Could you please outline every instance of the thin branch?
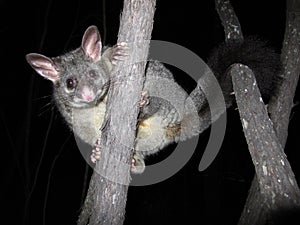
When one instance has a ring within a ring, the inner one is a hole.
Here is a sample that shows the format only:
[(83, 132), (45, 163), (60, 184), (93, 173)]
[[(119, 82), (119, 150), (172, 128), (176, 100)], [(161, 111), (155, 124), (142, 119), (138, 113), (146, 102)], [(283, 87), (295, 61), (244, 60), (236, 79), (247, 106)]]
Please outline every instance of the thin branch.
[(281, 55), (282, 67), (282, 72), (280, 75), (281, 80), (280, 82), (280, 86), (275, 96), (270, 100), (269, 107), (270, 118), (272, 119), (276, 133), (282, 146), (285, 146), (288, 134), (288, 128), (291, 111), (294, 105), (293, 100), (299, 79), (300, 69), (300, 2), (299, 0), (287, 0), (287, 15), (286, 28)]
[(41, 155), (40, 155), (38, 163), (35, 169), (35, 171), (31, 187), (30, 188), (28, 191), (25, 202), (24, 207), (23, 223), (25, 224), (27, 219), (30, 207), (31, 198), (33, 194), (37, 184), (38, 178), (42, 164), (45, 155), (48, 142), (50, 136), (50, 132), (52, 128), (54, 117), (54, 112), (55, 111), (51, 110), (50, 119), (46, 132), (43, 145), (41, 151)]
[[(25, 199), (23, 215), (22, 224), (26, 224), (28, 222), (30, 206), (31, 197), (33, 192), (35, 188), (37, 176), (40, 171), (38, 166), (35, 173), (33, 183), (30, 188), (31, 179), (29, 161), (29, 157), (30, 137), (31, 133), (32, 115), (32, 110), (33, 106), (32, 101), (34, 95), (35, 85), (35, 76), (31, 76), (28, 87), (27, 104), (24, 126), (25, 130), (24, 135), (24, 166), (25, 182), (26, 180), (25, 187)], [(52, 0), (49, 0), (45, 12), (42, 34), (41, 35), (41, 40), (38, 46), (38, 50), (41, 51), (44, 45), (46, 39), (46, 35), (48, 31), (48, 24), (49, 14), (51, 10)], [(38, 164), (42, 163), (45, 148), (48, 138), (50, 126), (52, 125), (53, 111), (51, 111), (51, 119), (46, 135), (46, 139), (44, 145), (42, 154)]]
[(103, 43), (106, 43), (107, 31), (107, 22), (106, 13), (107, 15), (106, 6), (106, 0), (102, 0), (102, 23), (103, 31), (103, 35), (102, 40), (103, 38)]
[(84, 203), (85, 198), (89, 183), (89, 171), (90, 167), (88, 163), (86, 163), (84, 176), (83, 177), (83, 184), (82, 188), (81, 201), (80, 205), (83, 205)]
[(65, 146), (70, 139), (71, 135), (70, 134), (61, 146), (60, 149), (56, 155), (53, 161), (52, 161), (48, 176), (46, 189), (44, 197), (43, 214), (43, 223), (41, 224), (45, 225), (46, 223), (46, 211), (48, 200), (50, 188), (51, 182), (51, 178), (57, 161), (62, 154), (63, 150), (64, 150)]
[(225, 33), (225, 42), (228, 43), (233, 43), (235, 44), (242, 43), (244, 39), (239, 21), (229, 0), (215, 0), (215, 6), (221, 20)]

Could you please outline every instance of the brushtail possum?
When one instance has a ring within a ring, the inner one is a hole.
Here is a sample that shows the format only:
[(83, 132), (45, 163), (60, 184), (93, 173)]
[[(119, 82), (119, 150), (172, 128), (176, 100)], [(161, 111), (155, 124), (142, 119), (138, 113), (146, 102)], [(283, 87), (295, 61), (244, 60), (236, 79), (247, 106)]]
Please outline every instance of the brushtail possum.
[[(83, 36), (81, 46), (73, 51), (57, 57), (50, 58), (39, 54), (33, 53), (26, 55), (26, 60), (36, 72), (53, 83), (53, 96), (57, 107), (64, 118), (70, 127), (77, 136), (85, 142), (93, 146), (98, 142), (97, 138), (102, 135), (100, 129), (103, 122), (106, 109), (106, 97), (108, 88), (119, 81), (110, 81), (110, 74), (115, 61), (126, 57), (126, 47), (123, 42), (110, 48), (108, 47), (102, 48), (101, 37), (97, 27), (91, 25), (85, 32)], [(188, 95), (174, 82), (173, 75), (160, 62), (154, 61), (148, 63), (144, 87), (150, 98), (146, 100), (150, 103), (145, 105), (140, 115), (134, 155), (134, 163), (131, 170), (134, 174), (143, 172), (145, 167), (144, 160), (145, 156), (156, 152), (170, 143), (179, 141), (179, 137), (187, 137), (193, 136), (196, 131), (195, 125), (191, 127), (187, 127), (183, 121), (187, 121), (188, 124), (197, 124), (197, 116), (192, 116), (187, 113), (184, 115), (174, 108), (174, 104), (179, 107), (185, 102)], [(163, 93), (172, 100), (168, 100), (158, 97), (160, 90), (166, 90), (168, 83), (172, 84), (172, 90), (168, 90)], [(183, 119), (189, 116), (189, 121)], [(97, 157), (97, 153), (91, 158)]]
[[(39, 54), (33, 53), (26, 55), (26, 60), (36, 72), (53, 83), (53, 97), (60, 112), (74, 133), (85, 142), (93, 146), (98, 143), (106, 109), (106, 97), (109, 86), (115, 83), (110, 78), (110, 74), (116, 60), (122, 60), (126, 55), (126, 44), (120, 43), (112, 47), (102, 47), (100, 34), (96, 26), (90, 26), (84, 33), (80, 47), (61, 56), (50, 58)], [(172, 74), (161, 62), (151, 61), (147, 64), (144, 88), (148, 96), (147, 104), (143, 106), (140, 113), (135, 146), (131, 171), (135, 173), (142, 173), (145, 168), (144, 158), (148, 155), (153, 154), (171, 143), (186, 139), (198, 134), (199, 121), (198, 112), (203, 109), (203, 99), (197, 99), (197, 93), (202, 91), (198, 85), (190, 97), (175, 81)], [(269, 95), (272, 84), (269, 74), (273, 77), (274, 65), (279, 65), (279, 57), (262, 44), (257, 44), (258, 40), (252, 39), (249, 48), (246, 42), (240, 46), (221, 45), (215, 50), (209, 60), (209, 64), (216, 74), (222, 88), (227, 105), (230, 106), (233, 100), (230, 96), (232, 89), (230, 79), (226, 74), (226, 70), (232, 63), (241, 62), (254, 69), (255, 74), (263, 77), (257, 80), (263, 94)], [(245, 55), (250, 59), (250, 64), (239, 59)], [(99, 153), (92, 154), (92, 161), (99, 157)], [(267, 64), (263, 65), (262, 59), (270, 59)], [(256, 46), (263, 50), (252, 49)], [(240, 54), (245, 48), (247, 52)], [(207, 103), (205, 107), (209, 107)]]

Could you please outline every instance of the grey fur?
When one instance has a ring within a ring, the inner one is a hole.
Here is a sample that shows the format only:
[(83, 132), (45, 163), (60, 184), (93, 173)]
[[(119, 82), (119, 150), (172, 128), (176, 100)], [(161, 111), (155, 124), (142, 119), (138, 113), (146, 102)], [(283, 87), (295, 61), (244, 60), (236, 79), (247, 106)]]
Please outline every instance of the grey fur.
[[(53, 82), (54, 89), (53, 93), (56, 104), (58, 108), (70, 127), (77, 136), (85, 142), (93, 146), (101, 135), (100, 129), (102, 125), (106, 108), (106, 97), (107, 91), (111, 82), (119, 82), (110, 80), (110, 73), (113, 66), (114, 54), (119, 54), (115, 47), (105, 49), (103, 53), (96, 51), (101, 51), (101, 41), (99, 32), (95, 26), (90, 26), (84, 34), (81, 47), (75, 50), (58, 57), (50, 58), (34, 53), (28, 54), (26, 58), (28, 62), (39, 74)], [(162, 64), (156, 61), (148, 62), (144, 87), (149, 96), (149, 104), (143, 107), (139, 117), (139, 121), (134, 158), (135, 162), (132, 168), (132, 173), (142, 173), (145, 168), (144, 159), (147, 155), (155, 153), (170, 143), (185, 139), (192, 136), (196, 133), (195, 125), (198, 121), (196, 110), (192, 111), (192, 105), (185, 102), (192, 103), (187, 94), (174, 80), (172, 73)], [(71, 79), (77, 84), (74, 90), (67, 90)], [(187, 125), (193, 125), (195, 129), (190, 129)], [(191, 110), (187, 113), (186, 114), (186, 110)], [(193, 119), (196, 121), (187, 121)]]
[[(106, 95), (111, 81), (110, 74), (115, 54), (119, 54), (120, 46), (108, 48), (101, 52), (102, 47), (100, 35), (96, 26), (90, 26), (84, 34), (81, 47), (64, 55), (51, 59), (41, 55), (33, 53), (26, 56), (27, 61), (39, 74), (53, 82), (54, 86), (54, 98), (58, 108), (70, 127), (77, 136), (90, 145), (94, 146), (101, 133), (100, 129), (102, 125), (106, 108)], [(135, 162), (132, 168), (132, 173), (142, 173), (145, 168), (144, 158), (148, 155), (153, 154), (164, 148), (168, 144), (189, 138), (199, 133), (199, 119), (200, 111), (206, 111), (208, 107), (205, 97), (199, 86), (189, 96), (175, 81), (171, 72), (162, 64), (156, 61), (150, 61), (147, 66), (144, 88), (149, 96), (149, 104), (142, 107), (140, 115), (134, 156)], [(263, 80), (258, 78), (259, 85), (263, 86), (268, 74), (273, 72), (270, 67), (274, 60), (271, 56), (273, 52), (264, 50), (260, 51), (254, 50), (255, 43), (250, 42), (251, 46), (247, 48), (243, 43), (242, 47), (222, 45), (219, 50), (215, 50), (209, 60), (209, 64), (215, 72), (224, 92), (227, 106), (231, 106), (232, 100), (229, 94), (231, 90), (231, 80), (224, 75), (228, 67), (237, 60), (231, 58), (232, 53), (237, 57), (241, 57), (240, 50), (248, 50), (244, 53), (249, 59), (249, 48), (251, 55), (250, 59), (263, 60), (256, 55), (268, 52), (267, 56), (272, 59), (266, 68), (260, 65), (252, 67), (256, 75), (265, 70), (266, 76)], [(70, 79), (76, 80), (76, 86), (73, 91), (67, 88), (71, 86)], [(267, 89), (271, 87), (269, 81)]]

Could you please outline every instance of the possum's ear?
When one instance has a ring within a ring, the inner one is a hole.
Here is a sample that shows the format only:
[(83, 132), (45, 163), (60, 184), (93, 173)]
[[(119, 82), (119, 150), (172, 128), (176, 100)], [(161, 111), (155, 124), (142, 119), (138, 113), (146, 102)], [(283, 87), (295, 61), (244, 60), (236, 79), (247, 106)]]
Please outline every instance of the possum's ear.
[(101, 58), (102, 45), (101, 41), (101, 37), (97, 27), (95, 26), (91, 26), (89, 27), (88, 27), (83, 36), (82, 41), (81, 47), (87, 57), (91, 58), (94, 62), (99, 61)]
[(59, 79), (59, 72), (57, 68), (55, 68), (53, 61), (49, 58), (43, 55), (42, 55), (35, 53), (31, 53), (26, 55), (26, 59), (27, 61), (36, 72), (47, 79), (52, 80), (50, 81), (54, 82)]

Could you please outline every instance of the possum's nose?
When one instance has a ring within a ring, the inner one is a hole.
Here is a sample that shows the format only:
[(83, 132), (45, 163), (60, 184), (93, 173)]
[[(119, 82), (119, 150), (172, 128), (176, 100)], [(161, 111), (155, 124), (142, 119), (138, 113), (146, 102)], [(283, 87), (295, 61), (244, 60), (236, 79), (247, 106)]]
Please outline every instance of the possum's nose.
[(83, 100), (87, 102), (90, 102), (94, 100), (95, 96), (94, 92), (93, 91), (90, 87), (86, 86), (83, 86), (81, 95)]

